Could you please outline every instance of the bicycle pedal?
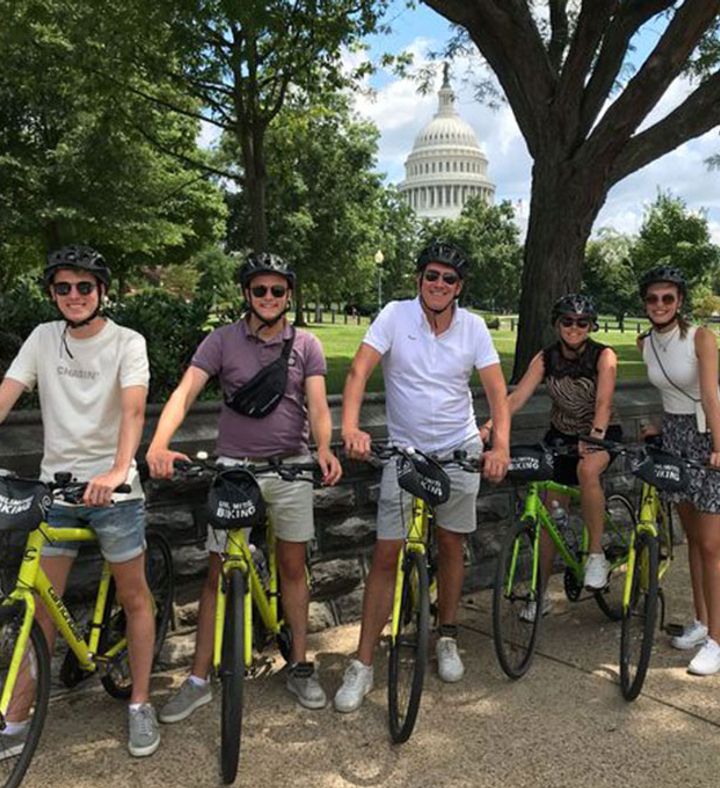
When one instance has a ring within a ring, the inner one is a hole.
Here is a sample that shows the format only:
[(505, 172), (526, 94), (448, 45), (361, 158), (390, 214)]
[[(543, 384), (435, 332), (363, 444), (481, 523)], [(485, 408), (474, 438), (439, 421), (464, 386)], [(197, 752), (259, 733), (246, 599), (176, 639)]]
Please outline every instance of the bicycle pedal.
[(667, 634), (674, 637), (678, 637), (683, 635), (684, 631), (684, 625), (672, 622), (665, 625), (664, 630)]

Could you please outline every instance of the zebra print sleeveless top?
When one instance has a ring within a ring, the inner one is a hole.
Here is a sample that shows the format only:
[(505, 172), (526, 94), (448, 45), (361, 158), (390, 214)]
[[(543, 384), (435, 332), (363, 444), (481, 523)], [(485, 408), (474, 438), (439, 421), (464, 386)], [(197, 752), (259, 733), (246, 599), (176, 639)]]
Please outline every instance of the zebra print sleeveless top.
[[(563, 433), (570, 435), (587, 434), (592, 429), (594, 419), (597, 387), (597, 364), (600, 356), (607, 346), (589, 339), (581, 357), (570, 359), (563, 356), (560, 340), (543, 350), (544, 378), (552, 403), (550, 420), (553, 427)], [(619, 423), (618, 416), (613, 406), (609, 424)]]

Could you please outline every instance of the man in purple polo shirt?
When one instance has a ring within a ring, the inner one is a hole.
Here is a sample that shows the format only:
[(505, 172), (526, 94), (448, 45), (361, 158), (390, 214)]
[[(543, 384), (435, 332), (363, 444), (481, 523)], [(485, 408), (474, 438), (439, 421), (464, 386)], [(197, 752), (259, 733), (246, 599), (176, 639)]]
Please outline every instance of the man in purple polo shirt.
[[(169, 448), (170, 441), (193, 403), (210, 378), (217, 375), (226, 399), (221, 408), (216, 451), (219, 459), (227, 464), (245, 461), (263, 462), (275, 456), (298, 462), (309, 460), (308, 433), (312, 430), (324, 483), (335, 484), (341, 476), (341, 466), (330, 450), (331, 422), (325, 387), (326, 364), (319, 340), (310, 333), (293, 329), (286, 317), (295, 276), (276, 254), (251, 254), (240, 271), (240, 281), (249, 309), (243, 319), (214, 331), (200, 344), (185, 375), (165, 406), (146, 457), (153, 478), (171, 478), (174, 460), (188, 457)], [(314, 533), (311, 485), (268, 477), (258, 479), (277, 534), (277, 552), (285, 618), (292, 632), (292, 653), (286, 688), (307, 708), (322, 708), (327, 702), (312, 662), (306, 661), (306, 638), (309, 597), (305, 565), (306, 544)], [(208, 537), (209, 573), (201, 593), (196, 638), (196, 649), (190, 676), (159, 713), (159, 719), (166, 723), (178, 722), (212, 699), (209, 678), (212, 661), (215, 603), (224, 539), (211, 530)], [(261, 419), (241, 414), (227, 404), (235, 392), (280, 356), (286, 341), (293, 338), (286, 388), (276, 407)]]

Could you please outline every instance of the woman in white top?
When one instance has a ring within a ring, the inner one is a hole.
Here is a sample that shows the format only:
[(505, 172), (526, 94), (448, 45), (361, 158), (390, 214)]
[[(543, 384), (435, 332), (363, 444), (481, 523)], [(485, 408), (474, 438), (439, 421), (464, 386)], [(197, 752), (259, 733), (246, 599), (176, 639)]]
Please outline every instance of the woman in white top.
[[(691, 326), (681, 313), (687, 298), (687, 287), (683, 274), (676, 268), (661, 266), (649, 270), (640, 280), (640, 291), (652, 329), (637, 340), (647, 367), (649, 379), (661, 392), (663, 406), (662, 441), (665, 450), (720, 468), (720, 398), (718, 394), (718, 354), (715, 334), (706, 328)], [(720, 473), (690, 469), (690, 484), (684, 491), (665, 496), (675, 503), (687, 536), (692, 587), (696, 619), (679, 637), (673, 638), (672, 645), (683, 650), (702, 646), (688, 666), (688, 672), (699, 675), (709, 675), (720, 671)], [(645, 435), (656, 431), (646, 427)]]

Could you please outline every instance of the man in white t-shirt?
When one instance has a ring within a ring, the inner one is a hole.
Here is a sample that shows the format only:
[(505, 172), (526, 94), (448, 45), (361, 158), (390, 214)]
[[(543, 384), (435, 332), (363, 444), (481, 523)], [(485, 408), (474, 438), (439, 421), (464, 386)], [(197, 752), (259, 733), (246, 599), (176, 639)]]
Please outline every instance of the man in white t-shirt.
[[(492, 481), (501, 481), (509, 463), (509, 414), (506, 402), (506, 388), (498, 357), (483, 319), (456, 305), (469, 262), (458, 246), (436, 241), (422, 251), (417, 260), (417, 299), (389, 303), (373, 322), (355, 356), (344, 388), (342, 430), (346, 450), (350, 457), (368, 458), (371, 441), (369, 434), (359, 429), (359, 414), (367, 380), (378, 363), (382, 362), (386, 393), (387, 428), (390, 442), (402, 447), (411, 447), (442, 457), (450, 457), (457, 448), (476, 456), (482, 451), (469, 385), (474, 367), (478, 371), (495, 425), (493, 448), (483, 454), (483, 475)], [(357, 659), (352, 659), (334, 701), (337, 710), (345, 713), (357, 709), (373, 685), (373, 652), (391, 611), (397, 557), (405, 534), (395, 462), (388, 462), (383, 469), (378, 506), (377, 539), (364, 593), (362, 625)], [(438, 592), (439, 634), (436, 650), (440, 678), (447, 682), (459, 681), (465, 672), (456, 644), (456, 618), (464, 576), (463, 550), (465, 537), (476, 529), (476, 501), (480, 477), (449, 465), (451, 498), (436, 509), (437, 539), (439, 553)]]
[[(152, 600), (145, 576), (145, 522), (144, 499), (134, 460), (141, 436), (149, 377), (149, 368), (144, 337), (101, 316), (101, 307), (110, 282), (110, 272), (101, 255), (89, 247), (69, 246), (49, 255), (43, 280), (63, 319), (38, 325), (20, 349), (0, 386), (0, 423), (4, 420), (22, 393), (37, 387), (43, 420), (44, 440), (40, 479), (51, 482), (58, 471), (88, 483), (81, 505), (53, 504), (48, 515), (49, 524), (56, 527), (92, 527), (97, 535), (101, 551), (110, 564), (119, 598), (126, 615), (130, 667), (133, 680), (129, 711), (129, 751), (136, 756), (151, 755), (161, 741), (155, 713), (149, 702), (149, 685), (154, 646), (154, 619)], [(62, 595), (79, 545), (67, 542), (45, 546), (40, 564), (58, 594)], [(28, 726), (21, 709), (16, 708), (1, 735), (22, 739)], [(56, 631), (44, 605), (38, 605), (36, 614), (52, 652)], [(132, 492), (113, 496), (114, 489), (127, 483)]]

